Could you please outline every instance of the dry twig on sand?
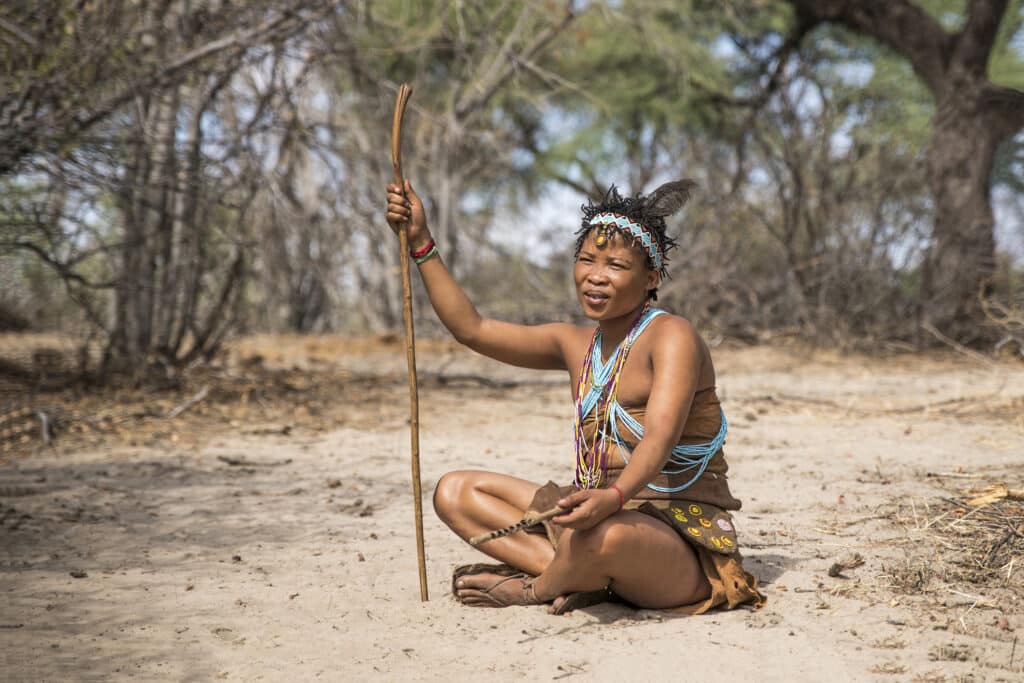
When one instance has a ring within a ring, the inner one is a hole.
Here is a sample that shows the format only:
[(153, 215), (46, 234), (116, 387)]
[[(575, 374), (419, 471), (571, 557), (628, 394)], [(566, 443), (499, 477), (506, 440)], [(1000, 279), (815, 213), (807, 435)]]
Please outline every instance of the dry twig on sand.
[(990, 366), (997, 365), (994, 360), (984, 355), (966, 347), (938, 331), (934, 326), (927, 322), (922, 324), (922, 328), (938, 340), (965, 356), (973, 359)]
[(193, 406), (206, 398), (209, 393), (209, 386), (205, 384), (199, 392), (167, 413), (165, 418), (172, 419), (177, 417)]

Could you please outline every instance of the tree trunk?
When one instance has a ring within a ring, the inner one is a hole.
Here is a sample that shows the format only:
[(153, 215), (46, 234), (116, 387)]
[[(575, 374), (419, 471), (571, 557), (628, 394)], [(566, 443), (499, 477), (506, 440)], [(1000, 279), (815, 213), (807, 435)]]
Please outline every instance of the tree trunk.
[(990, 198), (990, 179), (995, 151), (1000, 142), (1010, 138), (1024, 126), (1024, 93), (989, 83), (986, 69), (1007, 4), (1007, 0), (970, 0), (965, 7), (965, 21), (960, 31), (949, 33), (917, 3), (906, 0), (787, 0), (795, 8), (805, 34), (812, 25), (833, 21), (877, 40), (906, 58), (936, 99), (936, 113), (927, 161), (935, 213), (932, 244), (924, 266), (921, 300), (924, 320), (949, 336), (968, 342), (985, 338), (979, 323), (984, 319), (979, 300), (993, 272), (995, 255), (994, 222)]
[(977, 322), (983, 319), (979, 296), (987, 286), (995, 268), (994, 220), (990, 198), (990, 178), (995, 150), (999, 141), (992, 133), (984, 117), (951, 103), (946, 114), (936, 116), (928, 156), (928, 169), (935, 210), (932, 244), (925, 264), (924, 290), (921, 294), (925, 320), (949, 336), (966, 343), (980, 340), (983, 336)]

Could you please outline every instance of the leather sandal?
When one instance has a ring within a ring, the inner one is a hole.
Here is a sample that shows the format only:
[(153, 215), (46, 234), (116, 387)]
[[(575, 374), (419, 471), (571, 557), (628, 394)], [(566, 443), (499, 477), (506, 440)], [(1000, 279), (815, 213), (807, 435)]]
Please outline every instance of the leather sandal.
[[(537, 605), (545, 603), (537, 598), (533, 584), (534, 578), (530, 575), (504, 564), (497, 564), (478, 563), (457, 568), (453, 576), (452, 587), (453, 594), (458, 601), (469, 606), (478, 607), (505, 607), (513, 605)], [(477, 574), (494, 574), (501, 577), (488, 587), (458, 589), (457, 582), (463, 577)], [(520, 580), (522, 583), (519, 600), (509, 600), (492, 593), (499, 587), (512, 580)], [(470, 595), (460, 596), (458, 590), (471, 591)]]

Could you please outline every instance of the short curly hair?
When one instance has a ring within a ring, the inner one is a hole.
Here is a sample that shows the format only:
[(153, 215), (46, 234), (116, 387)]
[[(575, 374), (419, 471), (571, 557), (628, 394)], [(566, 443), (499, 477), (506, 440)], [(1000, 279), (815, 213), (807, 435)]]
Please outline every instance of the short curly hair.
[[(662, 255), (662, 264), (659, 272), (664, 279), (669, 277), (667, 267), (668, 260), (667, 253), (678, 246), (676, 240), (666, 234), (666, 223), (663, 215), (657, 215), (647, 210), (648, 206), (647, 198), (639, 193), (631, 197), (622, 197), (614, 184), (607, 191), (601, 201), (597, 203), (590, 201), (581, 206), (582, 216), (582, 227), (575, 233), (576, 237), (574, 259), (578, 258), (583, 244), (589, 234), (596, 226), (590, 226), (590, 220), (599, 213), (609, 212), (624, 216), (643, 225), (653, 236)], [(618, 234), (624, 239), (634, 244), (637, 240), (633, 235), (615, 226), (607, 226)], [(649, 254), (642, 249), (645, 256), (645, 265), (650, 270), (654, 270), (655, 266)], [(657, 288), (648, 291), (648, 299), (657, 300)]]

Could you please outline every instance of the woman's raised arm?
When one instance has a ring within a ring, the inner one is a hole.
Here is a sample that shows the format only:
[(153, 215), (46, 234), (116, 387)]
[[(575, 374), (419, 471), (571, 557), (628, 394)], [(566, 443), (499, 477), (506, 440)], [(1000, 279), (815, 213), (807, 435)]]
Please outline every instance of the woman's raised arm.
[(464, 291), (452, 276), (440, 255), (440, 246), (435, 246), (427, 225), (423, 204), (407, 179), (404, 196), (396, 184), (387, 185), (387, 221), (396, 233), (404, 222), (408, 222), (409, 245), (418, 267), (432, 305), (440, 320), (459, 342), (482, 354), (500, 361), (519, 366), (540, 369), (566, 369), (565, 347), (574, 331), (573, 326), (563, 323), (530, 326), (518, 325), (482, 317)]

